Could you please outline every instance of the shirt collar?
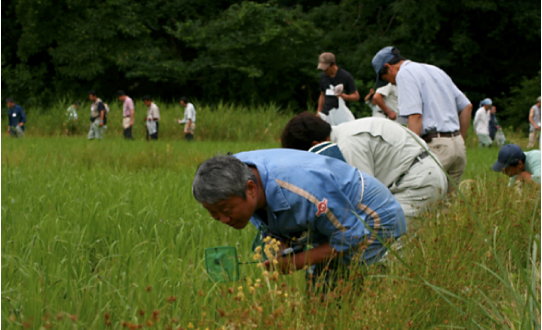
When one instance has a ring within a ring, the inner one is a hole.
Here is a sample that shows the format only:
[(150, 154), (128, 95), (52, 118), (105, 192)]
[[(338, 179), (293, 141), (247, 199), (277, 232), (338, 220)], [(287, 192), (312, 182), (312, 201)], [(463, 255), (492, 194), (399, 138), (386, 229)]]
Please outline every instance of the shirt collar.
[(244, 161), (247, 165), (251, 165), (256, 166), (259, 173), (265, 193), (267, 208), (268, 206), (268, 211), (276, 212), (290, 209), (290, 206), (286, 199), (282, 190), (279, 186), (276, 180), (263, 164), (256, 164), (250, 161)]

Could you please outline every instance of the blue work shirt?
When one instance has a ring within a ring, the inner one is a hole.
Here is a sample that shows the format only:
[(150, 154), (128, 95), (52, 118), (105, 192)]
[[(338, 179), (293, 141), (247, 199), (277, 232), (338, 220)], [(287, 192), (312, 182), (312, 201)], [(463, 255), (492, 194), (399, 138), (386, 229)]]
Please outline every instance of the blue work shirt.
[(344, 162), (346, 162), (341, 150), (340, 149), (337, 144), (329, 142), (323, 142), (319, 144), (314, 146), (308, 150), (309, 152), (327, 156), (338, 159)]
[[(26, 117), (23, 108), (19, 105), (15, 104), (13, 108), (9, 108), (8, 113), (8, 122), (10, 127), (14, 127), (19, 125), (22, 121), (22, 123), (26, 123)], [(21, 127), (24, 132), (24, 125)]]
[(382, 239), (397, 238), (406, 232), (406, 223), (402, 208), (390, 191), (374, 178), (339, 160), (303, 151), (288, 149), (271, 149), (245, 152), (233, 155), (246, 164), (257, 167), (265, 192), (267, 207), (267, 224), (256, 212), (250, 220), (254, 226), (284, 241), (294, 241), (305, 236), (307, 245), (317, 246), (328, 241), (337, 252), (344, 252), (343, 261), (347, 263), (358, 253), (359, 260), (369, 264), (376, 261), (382, 256), (386, 249), (365, 225), (370, 226)]

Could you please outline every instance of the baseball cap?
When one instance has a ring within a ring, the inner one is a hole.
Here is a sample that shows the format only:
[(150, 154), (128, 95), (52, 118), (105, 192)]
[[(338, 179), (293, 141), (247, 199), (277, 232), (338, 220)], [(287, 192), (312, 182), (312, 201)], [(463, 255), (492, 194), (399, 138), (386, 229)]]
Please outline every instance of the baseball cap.
[(481, 103), (483, 105), (492, 105), (492, 100), (488, 98), (484, 99)]
[(498, 155), (498, 159), (496, 163), (490, 168), (497, 172), (501, 172), (505, 168), (511, 165), (514, 166), (518, 164), (518, 162), (524, 158), (524, 154), (522, 148), (515, 144), (509, 144), (501, 147)]
[(317, 69), (325, 71), (331, 64), (335, 63), (335, 58), (334, 54), (327, 52), (323, 53), (319, 56), (319, 63), (317, 67)]
[(392, 46), (388, 46), (383, 48), (373, 57), (372, 61), (372, 65), (374, 69), (377, 76), (376, 82), (378, 85), (379, 81), (383, 81), (380, 78), (379, 71), (381, 70), (385, 63), (387, 63), (396, 56), (400, 55), (400, 54), (399, 50)]
[(537, 102), (540, 102), (541, 101), (541, 97), (540, 96), (537, 98)]

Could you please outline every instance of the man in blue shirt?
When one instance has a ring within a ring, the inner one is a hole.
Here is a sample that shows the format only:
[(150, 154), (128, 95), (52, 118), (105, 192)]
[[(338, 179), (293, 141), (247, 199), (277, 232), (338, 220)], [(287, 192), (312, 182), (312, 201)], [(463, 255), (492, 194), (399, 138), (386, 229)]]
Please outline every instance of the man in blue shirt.
[[(382, 80), (387, 81), (397, 86), (399, 109), (399, 116), (408, 117), (408, 128), (426, 141), (429, 148), (435, 155), (456, 185), (460, 183), (466, 164), (466, 150), (464, 142), (471, 120), (472, 105), (466, 96), (460, 91), (447, 74), (443, 70), (431, 65), (413, 62), (403, 57), (395, 47), (388, 46), (380, 50), (371, 61), (377, 76), (377, 83)], [(448, 191), (453, 190), (454, 185), (449, 181)]]
[(340, 160), (297, 150), (281, 149), (272, 149), (245, 152), (230, 156), (217, 156), (206, 161), (199, 166), (193, 182), (192, 191), (195, 199), (207, 209), (213, 218), (236, 229), (244, 229), (249, 221), (266, 235), (276, 237), (286, 246), (302, 242), (313, 247), (293, 255), (278, 258), (278, 269), (284, 273), (301, 269), (306, 265), (321, 264), (334, 259), (346, 265), (355, 259), (364, 264), (371, 264), (379, 260), (388, 249), (375, 237), (375, 232), (383, 241), (397, 239), (406, 232), (405, 217), (400, 205), (387, 188), (375, 179)]
[(12, 137), (22, 137), (24, 134), (24, 125), (26, 122), (26, 117), (23, 109), (20, 105), (16, 105), (12, 97), (8, 97), (6, 100), (8, 108), (9, 108), (8, 113), (8, 133), (10, 133)]

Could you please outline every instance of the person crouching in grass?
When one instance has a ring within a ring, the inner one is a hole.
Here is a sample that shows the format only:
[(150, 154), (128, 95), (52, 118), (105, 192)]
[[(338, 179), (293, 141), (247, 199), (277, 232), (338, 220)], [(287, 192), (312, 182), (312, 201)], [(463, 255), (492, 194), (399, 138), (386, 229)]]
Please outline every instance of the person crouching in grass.
[(516, 181), (541, 184), (541, 150), (535, 150), (524, 152), (517, 144), (509, 144), (502, 147), (501, 148), (498, 155), (498, 159), (492, 167), (494, 171), (503, 173), (510, 177), (510, 185)]
[[(250, 221), (265, 237), (272, 237), (280, 241), (283, 248), (281, 255), (274, 264), (279, 273), (285, 274), (308, 267), (308, 283), (313, 289), (315, 280), (323, 281), (324, 289), (333, 287), (344, 265), (353, 264), (370, 265), (379, 261), (388, 249), (376, 236), (385, 242), (391, 242), (406, 233), (406, 220), (401, 206), (386, 187), (375, 179), (340, 160), (303, 151), (287, 149), (271, 149), (245, 152), (229, 156), (218, 156), (207, 160), (198, 167), (192, 186), (193, 196), (210, 214), (214, 219), (238, 230), (244, 229)], [(268, 259), (264, 264), (269, 270), (271, 266)], [(289, 250), (295, 253), (284, 253)]]

